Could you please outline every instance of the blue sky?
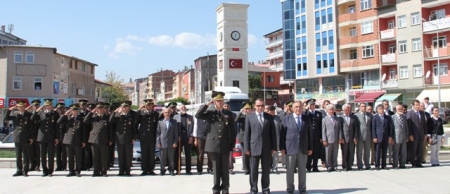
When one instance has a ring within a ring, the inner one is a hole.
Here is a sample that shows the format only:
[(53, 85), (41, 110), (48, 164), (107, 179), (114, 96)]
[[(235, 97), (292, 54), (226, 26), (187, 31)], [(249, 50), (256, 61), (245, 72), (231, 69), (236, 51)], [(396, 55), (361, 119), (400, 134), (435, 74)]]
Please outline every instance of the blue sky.
[[(27, 40), (29, 45), (39, 45), (57, 48), (60, 53), (75, 56), (99, 65), (96, 71), (96, 79), (105, 80), (106, 71), (113, 70), (126, 81), (147, 76), (162, 68), (166, 69), (179, 70), (191, 65), (195, 59), (208, 53), (216, 55), (216, 14), (215, 9), (222, 3), (228, 1), (212, 0), (165, 0), (161, 1), (149, 0), (109, 1), (105, 0), (85, 1), (25, 0), (21, 1), (3, 1), (0, 21), (1, 25), (15, 24), (13, 34)], [(263, 60), (269, 54), (265, 49), (263, 35), (281, 28), (281, 4), (279, 0), (233, 0), (237, 3), (250, 4), (248, 11), (249, 49), (249, 61)]]

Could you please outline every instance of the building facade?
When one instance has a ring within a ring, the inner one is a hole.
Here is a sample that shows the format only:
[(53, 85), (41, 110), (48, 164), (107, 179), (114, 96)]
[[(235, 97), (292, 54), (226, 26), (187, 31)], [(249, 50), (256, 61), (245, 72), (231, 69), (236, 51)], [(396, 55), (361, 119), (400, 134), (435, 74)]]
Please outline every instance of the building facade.
[(274, 105), (278, 106), (279, 105), (281, 106), (282, 102), (278, 94), (281, 88), (280, 85), (280, 81), (282, 72), (277, 71), (269, 68), (271, 66), (268, 64), (256, 64), (254, 65), (249, 65), (249, 75), (257, 75), (261, 77), (261, 83), (256, 94), (256, 96), (261, 98), (266, 101), (265, 102), (266, 105)]
[(112, 87), (112, 85), (107, 83), (100, 80), (95, 79), (94, 81), (95, 89), (95, 102), (106, 102), (110, 103), (110, 99), (105, 94), (107, 93), (108, 87)]
[(194, 97), (195, 95), (194, 90), (195, 92), (195, 70), (193, 69), (189, 69), (185, 71), (183, 77), (182, 96), (184, 98), (188, 101), (190, 102), (194, 102), (195, 101)]
[(147, 99), (148, 91), (147, 92), (148, 77), (143, 78), (135, 79), (136, 86), (135, 87), (135, 91), (137, 98), (136, 97), (136, 102), (133, 102), (133, 104), (138, 105), (138, 106), (142, 104), (144, 99)]
[(14, 27), (13, 25), (9, 25), (8, 28), (9, 28), (7, 32), (6, 27), (5, 25), (2, 25), (0, 31), (0, 46), (3, 45), (26, 45), (27, 41), (12, 34), (12, 31)]
[[(161, 92), (161, 83), (164, 81), (169, 79), (173, 81), (173, 77), (175, 76), (175, 72), (174, 72), (171, 70), (162, 70), (162, 69), (159, 71), (149, 75), (148, 78), (148, 97), (152, 99), (164, 99), (164, 94), (162, 98), (157, 98), (157, 94), (160, 94)], [(173, 86), (169, 87), (172, 88), (172, 87)]]
[(195, 98), (195, 102), (193, 102), (197, 104), (205, 102), (204, 95), (203, 95), (206, 91), (210, 91), (214, 89), (215, 83), (216, 82), (214, 78), (217, 74), (217, 55), (208, 55), (206, 56), (202, 56), (194, 60), (195, 68), (195, 90), (194, 94)]

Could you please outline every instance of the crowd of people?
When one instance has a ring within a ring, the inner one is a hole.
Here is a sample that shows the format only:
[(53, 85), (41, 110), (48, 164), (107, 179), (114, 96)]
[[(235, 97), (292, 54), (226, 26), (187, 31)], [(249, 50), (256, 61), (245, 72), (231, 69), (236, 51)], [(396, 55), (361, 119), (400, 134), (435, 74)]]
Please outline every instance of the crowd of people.
[[(169, 174), (173, 176), (181, 173), (181, 154), (183, 149), (186, 159), (185, 174), (191, 174), (191, 152), (195, 145), (197, 149), (197, 174), (202, 175), (204, 156), (206, 152), (208, 160), (206, 172), (214, 175), (213, 193), (229, 193), (229, 175), (234, 174), (232, 153), (237, 138), (242, 150), (243, 173), (249, 175), (250, 193), (258, 193), (259, 166), (261, 166), (261, 187), (263, 193), (270, 193), (270, 173), (280, 174), (278, 158), (281, 152), (282, 157), (281, 166), (286, 167), (286, 192), (291, 193), (295, 192), (294, 173), (298, 175), (297, 187), (300, 193), (306, 193), (306, 172), (319, 172), (319, 159), (327, 172), (357, 170), (377, 170), (394, 168), (399, 169), (405, 168), (408, 163), (414, 168), (420, 168), (425, 161), (428, 146), (431, 150), (430, 166), (439, 166), (439, 150), (444, 141), (443, 119), (439, 117), (439, 110), (425, 98), (423, 102), (413, 101), (411, 110), (404, 104), (398, 105), (391, 111), (387, 100), (373, 108), (361, 102), (354, 113), (350, 104), (343, 105), (341, 114), (337, 114), (334, 105), (325, 99), (321, 110), (316, 110), (316, 100), (286, 102), (282, 111), (277, 112), (276, 107), (265, 105), (263, 99), (256, 99), (253, 105), (249, 102), (243, 103), (241, 111), (236, 115), (229, 110), (229, 105), (224, 102), (224, 92), (213, 92), (211, 101), (200, 107), (194, 115), (189, 115), (185, 105), (180, 105), (177, 113), (177, 103), (171, 103), (160, 113), (154, 110), (154, 102), (151, 98), (144, 100), (144, 104), (136, 111), (130, 110), (131, 102), (124, 100), (116, 110), (110, 110), (109, 104), (101, 102), (93, 104), (84, 99), (66, 108), (61, 102), (54, 109), (52, 99), (44, 99), (44, 105), (38, 100), (32, 101), (32, 105), (25, 107), (25, 102), (19, 102), (8, 110), (4, 119), (13, 122), (14, 129), (14, 140), (17, 159), (17, 171), (13, 176), (28, 176), (29, 171), (39, 171), (42, 165), (42, 176), (52, 176), (54, 171), (68, 171), (68, 176), (81, 176), (81, 171), (93, 169), (92, 176), (107, 176), (109, 168), (114, 165), (114, 151), (117, 146), (119, 172), (118, 176), (131, 176), (133, 144), (139, 139), (141, 148), (141, 175), (155, 175), (155, 147), (161, 150), (160, 175)], [(338, 168), (338, 152), (342, 154), (341, 168)], [(56, 154), (56, 169), (54, 166)]]

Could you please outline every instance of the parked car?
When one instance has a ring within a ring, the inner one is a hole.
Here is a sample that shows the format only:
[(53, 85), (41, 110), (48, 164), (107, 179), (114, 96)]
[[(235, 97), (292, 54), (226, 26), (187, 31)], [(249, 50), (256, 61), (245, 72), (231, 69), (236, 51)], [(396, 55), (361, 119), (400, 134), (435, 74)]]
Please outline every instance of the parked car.
[[(141, 150), (140, 141), (137, 140), (134, 145), (133, 148), (133, 161), (141, 161)], [(158, 147), (156, 145), (155, 147), (155, 161), (160, 161), (160, 151)]]
[(10, 148), (14, 149), (15, 147), (14, 141), (13, 132), (12, 132), (6, 136), (3, 140), (3, 141), (0, 142), (0, 148)]
[(450, 118), (450, 109), (445, 107), (446, 108), (440, 108), (439, 111), (439, 117), (443, 119), (443, 123), (446, 124), (449, 122)]

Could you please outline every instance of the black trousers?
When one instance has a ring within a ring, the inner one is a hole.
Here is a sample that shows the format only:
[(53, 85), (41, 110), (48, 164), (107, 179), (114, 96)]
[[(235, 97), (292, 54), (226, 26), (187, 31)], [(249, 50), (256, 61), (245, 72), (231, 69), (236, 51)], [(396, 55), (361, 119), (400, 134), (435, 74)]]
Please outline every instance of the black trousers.
[(224, 153), (209, 153), (212, 157), (213, 170), (214, 174), (214, 185), (212, 189), (214, 194), (215, 193), (219, 192), (222, 190), (228, 191), (230, 186), (229, 179), (229, 158), (230, 152), (228, 151)]
[(388, 144), (387, 137), (383, 137), (385, 138), (383, 142), (377, 143), (375, 144), (376, 150), (375, 165), (376, 167), (380, 167), (380, 159), (381, 161), (381, 167), (384, 168), (386, 167), (387, 150)]
[(178, 170), (178, 162), (181, 157), (181, 153), (184, 149), (185, 157), (185, 168), (186, 172), (190, 172), (191, 170), (191, 153), (192, 145), (188, 143), (189, 139), (189, 138), (186, 133), (182, 133), (181, 136), (180, 140), (180, 144), (175, 148), (174, 167), (175, 170)]
[(250, 171), (250, 156), (248, 155), (246, 155), (245, 151), (244, 142), (240, 142), (241, 147), (242, 157), (243, 170), (246, 171)]
[(261, 160), (262, 177), (261, 180), (261, 184), (263, 193), (270, 191), (269, 187), (270, 185), (270, 172), (271, 168), (272, 156), (267, 154), (268, 155), (252, 156), (251, 155), (250, 168), (250, 175), (249, 179), (250, 179), (251, 192), (258, 192), (258, 174), (259, 164)]
[(108, 155), (109, 163), (110, 165), (114, 165), (115, 159), (115, 148), (116, 144), (113, 142), (112, 141), (112, 145), (107, 146), (109, 147), (108, 153), (109, 151)]
[(80, 146), (76, 146), (67, 144), (65, 145), (68, 156), (69, 171), (70, 173), (77, 172), (75, 173), (80, 173), (82, 168), (82, 163), (83, 161), (81, 160), (82, 156), (82, 147)]
[[(206, 140), (204, 139), (197, 139), (198, 144), (197, 163), (197, 172), (202, 172), (203, 170), (203, 166), (204, 156), (205, 152), (204, 152)], [(211, 154), (209, 153), (207, 153), (207, 157), (208, 161), (207, 164), (207, 168), (208, 170), (212, 170), (212, 163)]]
[(141, 150), (141, 168), (143, 172), (153, 172), (155, 168), (155, 149), (156, 141), (142, 141), (140, 142)]
[(355, 151), (355, 144), (351, 138), (348, 143), (340, 144), (341, 145), (342, 157), (342, 167), (346, 169), (351, 169), (353, 165), (354, 161)]
[[(40, 148), (38, 142), (34, 139), (33, 143), (30, 145), (29, 149), (30, 159), (30, 163), (31, 167), (35, 168), (39, 168), (40, 166)], [(33, 170), (32, 168), (31, 170)]]
[[(52, 142), (46, 143), (48, 142), (39, 142), (40, 147), (41, 161), (43, 169), (43, 174), (52, 174), (54, 170), (54, 162), (55, 148), (55, 144)], [(47, 157), (48, 159), (48, 166), (47, 163)]]
[(94, 169), (93, 173), (96, 174), (97, 174), (101, 173), (106, 175), (109, 167), (109, 157), (108, 159), (109, 151), (109, 145), (104, 145), (94, 144), (92, 143), (90, 149), (91, 147), (91, 150), (93, 158), (93, 165)]
[[(24, 143), (15, 143), (15, 147), (16, 159), (17, 172), (22, 172), (27, 173), (29, 170), (29, 152), (30, 146), (28, 142)], [(23, 161), (22, 159), (23, 157)]]
[(119, 168), (119, 173), (130, 173), (130, 171), (132, 163), (133, 145), (134, 144), (128, 143), (130, 144), (123, 144), (117, 143), (118, 158)]
[(314, 169), (318, 169), (318, 159), (322, 157), (322, 150), (324, 149), (323, 146), (322, 142), (319, 141), (319, 139), (315, 140), (313, 140), (313, 151), (311, 156), (310, 154), (307, 158), (306, 168), (308, 169), (308, 170), (312, 168)]
[(83, 157), (83, 168), (91, 168), (92, 166), (92, 157), (91, 148), (90, 150), (91, 145), (90, 143), (86, 143), (86, 145), (83, 149), (82, 147)]
[(408, 149), (410, 162), (413, 166), (421, 165), (421, 163), (423, 160), (423, 140), (421, 141), (416, 140), (418, 139), (413, 139), (415, 140), (411, 142), (411, 141), (408, 142), (409, 146), (409, 151)]
[(56, 145), (55, 146), (56, 164), (56, 168), (59, 169), (66, 169), (67, 167), (67, 151), (65, 147), (66, 145), (62, 143), (62, 141)]

